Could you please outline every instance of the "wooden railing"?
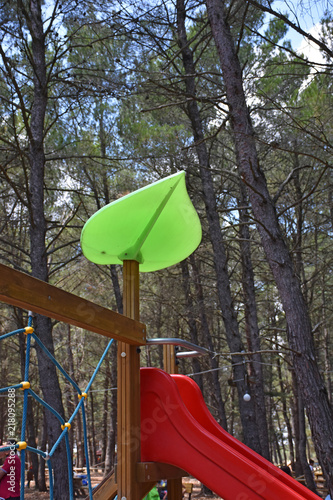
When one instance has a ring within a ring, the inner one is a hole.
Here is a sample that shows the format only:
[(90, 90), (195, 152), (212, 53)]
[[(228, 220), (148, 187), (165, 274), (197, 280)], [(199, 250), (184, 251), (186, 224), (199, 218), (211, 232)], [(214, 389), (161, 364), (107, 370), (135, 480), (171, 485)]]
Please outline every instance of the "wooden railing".
[[(322, 498), (326, 497), (328, 493), (328, 490), (326, 486), (326, 482), (322, 472), (321, 469), (318, 469), (314, 471), (314, 476), (317, 489), (318, 493), (320, 494)], [(303, 474), (302, 476), (295, 477), (296, 480), (306, 486), (305, 478)]]

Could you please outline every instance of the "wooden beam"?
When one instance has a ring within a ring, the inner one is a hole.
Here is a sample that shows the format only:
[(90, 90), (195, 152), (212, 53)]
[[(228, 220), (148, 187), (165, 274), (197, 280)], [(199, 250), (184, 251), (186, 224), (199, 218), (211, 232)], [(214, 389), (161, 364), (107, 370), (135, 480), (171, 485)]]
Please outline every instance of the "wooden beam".
[(175, 347), (176, 346), (168, 344), (164, 344), (166, 345), (163, 345), (163, 370), (170, 374), (177, 374), (178, 372), (178, 367), (176, 355)]
[(134, 345), (144, 345), (146, 341), (146, 326), (140, 322), (115, 312), (42, 281), (21, 272), (0, 264), (0, 301), (56, 319), (102, 335)]
[[(119, 341), (118, 346), (118, 375), (117, 410), (118, 414), (117, 423), (117, 474), (118, 500), (141, 500), (144, 495), (140, 485), (136, 478), (136, 464), (141, 460), (140, 411), (140, 352), (136, 347)], [(139, 321), (139, 262), (130, 260), (123, 263), (123, 293), (124, 315)]]
[[(175, 346), (171, 345), (163, 345), (163, 357), (164, 369), (167, 373), (172, 374), (178, 374), (178, 366), (177, 362)], [(182, 483), (181, 477), (170, 477), (167, 482), (167, 494), (168, 500), (180, 500), (183, 498)]]
[(115, 481), (115, 474), (113, 473), (109, 473), (107, 477), (103, 479), (93, 492), (93, 499), (96, 500), (110, 500), (114, 499), (117, 493), (117, 485)]

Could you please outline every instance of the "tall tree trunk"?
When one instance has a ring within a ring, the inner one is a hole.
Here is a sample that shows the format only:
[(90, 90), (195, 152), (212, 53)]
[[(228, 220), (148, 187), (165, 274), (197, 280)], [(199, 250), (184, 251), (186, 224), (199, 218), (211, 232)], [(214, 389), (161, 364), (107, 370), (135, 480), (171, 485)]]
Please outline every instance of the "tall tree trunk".
[(282, 406), (282, 410), (285, 423), (288, 433), (288, 440), (289, 446), (290, 460), (292, 465), (292, 469), (294, 469), (294, 464), (295, 460), (294, 453), (294, 449), (293, 436), (292, 427), (288, 413), (287, 405), (287, 401), (286, 397), (289, 392), (283, 382), (282, 372), (281, 367), (281, 361), (279, 356), (277, 356), (277, 369), (281, 396)]
[[(44, 459), (43, 459), (39, 461), (39, 472), (38, 476), (39, 480), (39, 491), (41, 492), (45, 492), (47, 491), (46, 480), (46, 476), (45, 471), (46, 463)], [(40, 441), (40, 446), (42, 450), (46, 450), (47, 442), (47, 426), (45, 412), (44, 407), (43, 410), (43, 416), (42, 431)]]
[[(117, 391), (112, 390), (110, 397), (110, 405), (111, 409), (109, 414), (107, 415), (107, 419), (104, 423), (106, 427), (106, 447), (103, 452), (104, 460), (104, 475), (108, 474), (113, 468), (115, 464), (117, 417)], [(118, 272), (119, 266), (114, 265), (110, 265), (109, 269), (117, 306), (117, 311), (123, 315), (123, 299), (120, 286)], [(109, 387), (113, 388), (117, 386), (117, 347), (115, 345), (110, 354), (111, 362), (111, 367), (108, 362), (108, 370), (107, 374)], [(103, 105), (101, 105), (101, 110), (99, 118), (99, 132), (101, 157), (106, 159), (106, 136), (104, 124), (104, 120)], [(110, 196), (106, 170), (103, 174), (103, 195), (105, 204), (110, 203)], [(108, 404), (109, 397), (105, 397), (104, 404)]]
[[(105, 460), (104, 474), (107, 474), (115, 465), (116, 452), (117, 408), (117, 391), (112, 389), (110, 397), (110, 412), (108, 416), (109, 422), (107, 436), (108, 436), (106, 449)], [(117, 271), (118, 267), (114, 265), (110, 265), (110, 273), (116, 300), (117, 309), (120, 314), (123, 314), (123, 299), (119, 282), (118, 272)], [(117, 387), (117, 346), (116, 342), (110, 352), (110, 358), (109, 387), (113, 388)]]
[[(117, 391), (113, 390), (111, 392), (110, 414), (108, 416), (109, 423), (108, 438), (106, 452), (104, 473), (105, 475), (113, 469), (115, 462), (116, 434), (117, 410)], [(117, 349), (115, 345), (111, 350), (111, 355), (110, 372), (109, 383), (112, 388), (117, 387)]]
[[(207, 147), (205, 142), (201, 117), (196, 99), (195, 68), (192, 52), (188, 43), (185, 24), (186, 14), (184, 0), (177, 0), (177, 25), (178, 43), (180, 47), (185, 73), (185, 83), (187, 96), (191, 96), (187, 108), (192, 127), (196, 150), (198, 158), (210, 235), (214, 253), (214, 262), (216, 274), (218, 295), (225, 328), (228, 345), (231, 353), (244, 351), (235, 310), (234, 310), (227, 267), (227, 261), (218, 213), (216, 209), (216, 202), (212, 176), (209, 163)], [(249, 390), (247, 383), (247, 373), (245, 361), (242, 357), (231, 355), (234, 378), (237, 387), (239, 408), (243, 432), (244, 443), (261, 454), (260, 441), (258, 435), (253, 398), (247, 403), (243, 398), (245, 392)]]
[[(69, 376), (74, 380), (74, 361), (72, 348), (71, 335), (71, 325), (67, 324), (67, 343), (66, 347), (67, 355), (67, 368)], [(76, 390), (68, 381), (66, 381), (67, 399), (66, 397), (67, 412), (69, 417), (71, 416), (76, 407), (78, 399)], [(71, 453), (73, 455), (74, 444), (74, 440), (76, 424), (76, 419), (73, 420), (71, 428), (71, 432), (69, 436), (69, 440)]]
[(103, 387), (104, 391), (103, 400), (102, 425), (101, 426), (102, 434), (104, 437), (103, 443), (101, 451), (101, 461), (102, 467), (105, 466), (106, 455), (106, 451), (107, 443), (109, 438), (108, 433), (109, 409), (109, 392), (108, 390), (110, 382), (110, 360), (108, 355), (104, 362), (105, 371), (105, 375)]
[(286, 450), (283, 437), (284, 427), (284, 425), (281, 425), (281, 420), (279, 411), (276, 411), (276, 421), (278, 428), (278, 435), (280, 438), (279, 442), (280, 452), (281, 454), (281, 449), (282, 447), (283, 458), (283, 462), (279, 462), (282, 463), (287, 463), (287, 459)]
[[(214, 352), (214, 348), (213, 341), (209, 326), (205, 308), (204, 296), (199, 269), (198, 268), (194, 254), (192, 254), (189, 258), (193, 271), (196, 292), (199, 309), (199, 315), (203, 337), (206, 343), (208, 349), (212, 352)], [(212, 370), (210, 374), (210, 378), (213, 389), (213, 396), (216, 402), (218, 410), (218, 417), (217, 419), (225, 430), (228, 430), (227, 421), (224, 403), (221, 392), (221, 388), (219, 380), (218, 369), (218, 361), (216, 356), (210, 356), (210, 365)]]
[[(36, 439), (34, 418), (32, 406), (32, 398), (28, 397), (27, 402), (27, 417), (26, 421), (27, 425), (27, 443), (29, 447), (36, 448), (37, 443)], [(25, 334), (20, 334), (19, 337), (20, 352), (21, 370), (21, 374), (22, 380), (24, 380), (25, 370), (25, 358), (26, 350), (25, 346), (26, 336)], [(35, 453), (29, 453), (29, 461), (31, 460), (33, 471), (35, 483), (35, 488), (38, 489), (39, 485), (39, 464), (38, 455)], [(19, 321), (16, 328), (22, 328), (23, 324), (22, 309), (19, 312)], [(30, 462), (27, 467), (30, 468)]]
[[(31, 36), (33, 65), (34, 96), (31, 110), (29, 148), (30, 176), (30, 255), (32, 276), (48, 282), (48, 270), (46, 250), (46, 223), (44, 211), (44, 172), (45, 166), (44, 143), (44, 124), (47, 102), (47, 83), (45, 45), (41, 7), (41, 0), (30, 0), (29, 5), (30, 9), (28, 13), (21, 2), (22, 12), (26, 19)], [(45, 401), (57, 411), (60, 415), (64, 416), (61, 392), (55, 366), (50, 361), (41, 348), (37, 345), (38, 368), (41, 388)], [(54, 454), (52, 459), (55, 477), (54, 486), (54, 500), (63, 500), (68, 494), (68, 476), (67, 457), (64, 439)], [(51, 319), (37, 314), (34, 326), (41, 340), (50, 352), (54, 354)], [(49, 442), (52, 447), (61, 432), (59, 422), (52, 412), (47, 412), (46, 416)]]
[(110, 274), (115, 296), (117, 307), (117, 311), (121, 314), (123, 314), (123, 306), (122, 295), (120, 287), (117, 269), (119, 266), (114, 265), (110, 265)]
[(296, 477), (303, 475), (303, 469), (300, 454), (300, 447), (301, 449), (300, 440), (300, 434), (301, 436), (299, 417), (300, 411), (299, 406), (300, 402), (298, 398), (298, 388), (296, 376), (294, 370), (292, 370), (292, 377), (294, 400), (294, 404), (292, 409), (293, 413), (294, 430), (295, 442), (295, 471)]
[[(185, 299), (186, 309), (186, 313), (189, 329), (191, 342), (198, 345), (198, 333), (196, 320), (194, 314), (194, 308), (191, 290), (190, 281), (190, 276), (187, 259), (180, 263), (182, 274), (182, 281)], [(201, 371), (201, 366), (198, 358), (194, 357), (192, 360), (192, 367), (194, 372), (197, 373)], [(203, 384), (202, 375), (198, 374), (193, 376), (193, 378), (200, 388), (201, 392), (203, 392)]]
[(93, 393), (91, 393), (90, 396), (90, 412), (91, 442), (91, 464), (92, 466), (96, 465), (97, 450), (96, 443), (95, 421), (94, 413), (95, 414)]
[(279, 464), (283, 463), (283, 461), (280, 449), (280, 444), (275, 430), (273, 435), (274, 439), (274, 442), (276, 454), (277, 461)]
[(317, 456), (321, 465), (332, 496), (333, 494), (333, 442), (331, 438), (333, 434), (333, 414), (326, 390), (316, 360), (311, 324), (307, 308), (302, 293), (300, 283), (295, 273), (292, 260), (280, 229), (275, 207), (269, 194), (264, 173), (260, 169), (257, 154), (254, 133), (244, 94), (241, 69), (227, 20), (226, 10), (224, 0), (206, 0), (208, 15), (219, 56), (225, 84), (235, 145), (237, 162), (243, 181), (247, 185), (253, 211), (263, 246), (281, 298), (290, 332), (289, 341), (294, 353), (293, 361), (298, 383), (307, 412)]
[(325, 370), (325, 378), (328, 391), (328, 394), (331, 405), (332, 403), (332, 382), (331, 375), (332, 371), (331, 366), (331, 360), (330, 351), (331, 337), (329, 328), (327, 325), (326, 315), (326, 311), (327, 307), (324, 286), (322, 292), (322, 310), (323, 332), (323, 347)]
[[(85, 463), (85, 451), (84, 447), (83, 430), (82, 418), (81, 414), (78, 414), (77, 417), (75, 429), (76, 433), (77, 452), (76, 461), (76, 465), (79, 469), (80, 468), (84, 467)], [(76, 393), (74, 398), (75, 404), (76, 407), (79, 401)]]
[(249, 224), (250, 221), (247, 207), (248, 205), (248, 200), (245, 188), (242, 182), (240, 182), (240, 201), (239, 205), (240, 233), (240, 241), (242, 268), (242, 285), (244, 297), (245, 311), (245, 327), (247, 335), (248, 345), (249, 350), (255, 353), (251, 355), (250, 374), (253, 380), (252, 391), (254, 397), (257, 425), (258, 425), (262, 456), (270, 461), (270, 455), (268, 433), (266, 410), (264, 391), (264, 379), (262, 367), (262, 357), (260, 351), (261, 348), (260, 341), (256, 302), (254, 273), (252, 263)]
[[(214, 351), (213, 341), (211, 335), (205, 310), (205, 306), (199, 270), (198, 270), (194, 255), (192, 253), (190, 260), (193, 271), (195, 287), (197, 296), (197, 301), (199, 308), (199, 314), (202, 332), (205, 343), (210, 351)], [(221, 393), (221, 389), (219, 381), (218, 372), (215, 368), (217, 368), (218, 362), (215, 356), (211, 356), (210, 359), (213, 370), (209, 375), (212, 382), (213, 391), (212, 396), (216, 400), (218, 408), (218, 419), (221, 423), (223, 427), (227, 430), (227, 422), (224, 404)], [(183, 260), (182, 264), (183, 278), (189, 283), (189, 272), (187, 262)], [(212, 491), (202, 483), (202, 495), (211, 495)], [(201, 390), (203, 393), (203, 382), (201, 376)], [(197, 339), (193, 338), (192, 341), (197, 344)], [(195, 325), (195, 331), (197, 331), (196, 324)], [(189, 289), (186, 293), (190, 294)], [(191, 330), (194, 328), (190, 326)]]
[(316, 486), (313, 475), (308, 463), (307, 459), (307, 455), (306, 451), (307, 443), (306, 429), (305, 420), (304, 406), (301, 394), (298, 394), (298, 407), (299, 413), (298, 417), (299, 423), (299, 432), (300, 430), (299, 439), (299, 454), (300, 460), (304, 475), (306, 484), (308, 488), (312, 491), (317, 493)]
[[(294, 160), (294, 183), (296, 195), (296, 200), (300, 200), (296, 207), (296, 225), (297, 229), (295, 235), (294, 247), (295, 261), (295, 271), (300, 281), (302, 281), (302, 277), (305, 276), (304, 270), (302, 250), (303, 222), (303, 204), (302, 200), (303, 196), (299, 175), (299, 159), (296, 153)], [(299, 455), (307, 487), (312, 491), (316, 493), (317, 491), (313, 475), (308, 463), (306, 450), (307, 446), (306, 426), (304, 408), (303, 398), (297, 383), (298, 396), (299, 426)], [(304, 278), (303, 285), (306, 298), (307, 296), (307, 284)]]

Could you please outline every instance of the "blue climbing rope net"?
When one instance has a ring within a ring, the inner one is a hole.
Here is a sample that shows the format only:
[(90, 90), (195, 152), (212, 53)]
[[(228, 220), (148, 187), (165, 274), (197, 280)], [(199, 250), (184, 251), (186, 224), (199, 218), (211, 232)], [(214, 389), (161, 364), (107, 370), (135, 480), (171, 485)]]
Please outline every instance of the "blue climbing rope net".
[[(21, 456), (21, 476), (20, 499), (24, 500), (25, 457), (26, 450), (38, 454), (44, 458), (47, 464), (49, 472), (49, 486), (50, 500), (53, 500), (53, 480), (52, 457), (60, 443), (64, 438), (66, 446), (68, 461), (69, 489), (69, 500), (74, 500), (73, 476), (69, 437), (69, 430), (74, 419), (81, 409), (83, 426), (85, 459), (86, 457), (87, 478), (89, 493), (89, 500), (93, 499), (89, 461), (88, 448), (86, 415), (85, 410), (85, 401), (91, 386), (114, 340), (110, 340), (94, 371), (92, 376), (84, 391), (81, 391), (77, 384), (68, 374), (44, 345), (35, 333), (32, 324), (32, 314), (29, 313), (28, 326), (8, 333), (0, 336), (0, 340), (22, 333), (26, 334), (27, 340), (26, 349), (24, 381), (18, 384), (9, 386), (4, 388), (0, 388), (0, 393), (6, 392), (17, 389), (22, 389), (24, 393), (23, 400), (23, 409), (21, 435), (21, 441), (15, 445), (16, 449), (20, 450)], [(78, 394), (79, 402), (67, 423), (58, 412), (42, 399), (30, 388), (29, 375), (31, 344), (33, 338), (44, 352), (60, 371), (70, 384), (74, 387)], [(57, 417), (60, 423), (62, 431), (49, 453), (27, 445), (26, 440), (26, 427), (28, 403), (28, 397), (29, 395), (51, 412)], [(14, 446), (5, 446), (2, 450), (11, 450)]]

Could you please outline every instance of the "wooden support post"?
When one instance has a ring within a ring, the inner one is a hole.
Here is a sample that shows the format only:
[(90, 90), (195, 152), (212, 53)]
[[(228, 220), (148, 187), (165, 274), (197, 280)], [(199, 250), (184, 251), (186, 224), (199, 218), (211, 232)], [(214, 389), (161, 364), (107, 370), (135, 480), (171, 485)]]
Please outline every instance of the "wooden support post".
[[(178, 374), (178, 368), (175, 349), (175, 346), (171, 345), (163, 345), (163, 357), (164, 369), (167, 373), (174, 374)], [(168, 479), (167, 484), (168, 500), (182, 500), (182, 477), (175, 478)]]
[[(137, 482), (136, 473), (137, 463), (141, 461), (140, 438), (140, 355), (136, 346), (119, 341), (118, 348), (118, 416), (117, 449), (117, 478), (118, 500), (141, 500), (141, 485)], [(123, 261), (123, 291), (124, 315), (135, 320), (139, 320), (139, 264), (135, 261)]]
[(175, 347), (174, 345), (170, 345), (166, 344), (168, 345), (163, 345), (163, 368), (167, 373), (172, 374), (177, 374), (178, 372), (178, 368), (176, 356)]

